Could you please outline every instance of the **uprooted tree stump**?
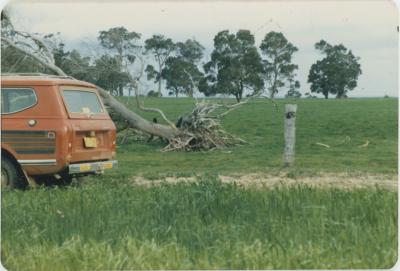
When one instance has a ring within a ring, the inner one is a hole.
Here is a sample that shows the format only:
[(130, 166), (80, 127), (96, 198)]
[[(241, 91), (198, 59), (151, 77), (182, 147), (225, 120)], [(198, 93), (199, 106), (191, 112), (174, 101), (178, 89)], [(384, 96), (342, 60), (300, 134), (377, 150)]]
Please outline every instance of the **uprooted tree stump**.
[(170, 140), (168, 145), (161, 150), (163, 151), (183, 150), (188, 151), (206, 150), (219, 149), (230, 146), (246, 143), (247, 142), (226, 132), (221, 126), (221, 121), (224, 115), (227, 111), (223, 113), (213, 115), (212, 112), (219, 108), (227, 107), (223, 105), (214, 103), (201, 102), (196, 104), (195, 108), (190, 112), (180, 117), (176, 125), (180, 132), (175, 137)]

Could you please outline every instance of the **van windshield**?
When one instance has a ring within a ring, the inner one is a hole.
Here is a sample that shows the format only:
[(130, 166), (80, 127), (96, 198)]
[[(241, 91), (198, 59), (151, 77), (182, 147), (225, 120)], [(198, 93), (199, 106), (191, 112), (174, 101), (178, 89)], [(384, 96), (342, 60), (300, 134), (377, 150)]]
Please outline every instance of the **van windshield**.
[(64, 90), (63, 93), (65, 102), (69, 112), (72, 113), (96, 114), (100, 114), (104, 113), (103, 108), (99, 100), (97, 95), (93, 92), (77, 90)]

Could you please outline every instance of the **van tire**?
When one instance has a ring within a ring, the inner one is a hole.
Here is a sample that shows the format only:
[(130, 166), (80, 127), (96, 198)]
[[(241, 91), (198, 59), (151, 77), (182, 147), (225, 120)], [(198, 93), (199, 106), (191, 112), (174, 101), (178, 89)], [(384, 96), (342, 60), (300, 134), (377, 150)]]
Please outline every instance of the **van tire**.
[(35, 181), (40, 185), (47, 186), (45, 187), (59, 186), (61, 187), (70, 185), (71, 183), (72, 177), (68, 176), (70, 175), (60, 174), (60, 177), (62, 178), (56, 178), (55, 176), (51, 175), (41, 175), (35, 176)]
[(20, 168), (10, 159), (7, 157), (3, 157), (2, 155), (1, 160), (1, 184), (2, 188), (10, 188), (14, 189), (16, 188), (21, 189), (26, 188), (27, 184), (23, 175)]

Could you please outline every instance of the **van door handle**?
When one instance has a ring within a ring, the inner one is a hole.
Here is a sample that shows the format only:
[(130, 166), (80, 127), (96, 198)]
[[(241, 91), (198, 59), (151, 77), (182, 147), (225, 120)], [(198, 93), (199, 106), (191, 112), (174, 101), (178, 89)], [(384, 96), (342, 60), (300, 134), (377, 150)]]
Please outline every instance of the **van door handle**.
[(37, 121), (33, 119), (32, 119), (28, 121), (28, 125), (31, 127), (35, 126), (37, 123)]

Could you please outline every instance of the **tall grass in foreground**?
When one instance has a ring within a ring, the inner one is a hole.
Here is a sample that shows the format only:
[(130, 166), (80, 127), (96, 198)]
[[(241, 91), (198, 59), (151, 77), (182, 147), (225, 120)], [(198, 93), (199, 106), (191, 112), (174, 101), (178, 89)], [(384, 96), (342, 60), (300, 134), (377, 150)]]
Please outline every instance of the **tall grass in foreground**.
[(208, 176), (194, 184), (163, 185), (149, 188), (92, 183), (79, 188), (71, 187), (63, 189), (41, 189), (24, 192), (18, 191), (2, 192), (2, 264), (10, 270), (154, 269), (191, 269), (216, 268), (220, 269), (319, 268), (390, 268), (397, 260), (397, 193), (376, 189), (347, 191), (336, 189), (315, 189), (303, 186), (289, 188), (283, 187), (272, 189), (244, 189), (231, 184), (222, 184), (217, 178)]

